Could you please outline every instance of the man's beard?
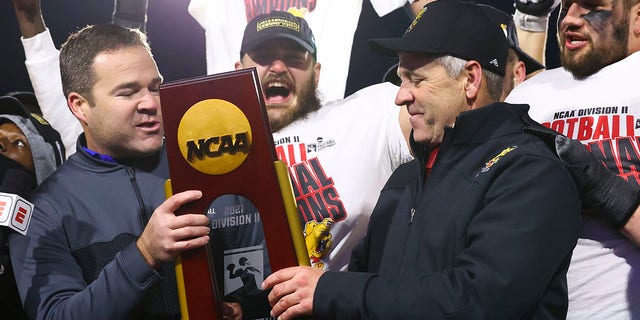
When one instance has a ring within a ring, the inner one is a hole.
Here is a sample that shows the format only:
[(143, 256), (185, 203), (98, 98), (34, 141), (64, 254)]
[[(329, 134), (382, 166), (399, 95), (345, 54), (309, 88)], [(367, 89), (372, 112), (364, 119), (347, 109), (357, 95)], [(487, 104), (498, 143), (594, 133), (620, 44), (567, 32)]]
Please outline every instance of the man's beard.
[(599, 48), (594, 47), (582, 57), (577, 59), (571, 59), (566, 51), (562, 42), (560, 46), (561, 50), (561, 62), (563, 67), (570, 72), (571, 72), (575, 79), (584, 79), (596, 73), (601, 69), (606, 66), (621, 60), (626, 57), (628, 49), (627, 38), (628, 40), (628, 17), (619, 23), (613, 24), (613, 32), (607, 44), (600, 44)]
[(321, 107), (320, 100), (317, 93), (317, 86), (315, 82), (315, 72), (314, 71), (306, 82), (301, 84), (300, 90), (297, 97), (297, 101), (298, 105), (289, 112), (276, 119), (275, 117), (269, 119), (272, 132), (276, 132), (287, 126), (296, 120), (303, 119), (309, 114), (317, 110)]

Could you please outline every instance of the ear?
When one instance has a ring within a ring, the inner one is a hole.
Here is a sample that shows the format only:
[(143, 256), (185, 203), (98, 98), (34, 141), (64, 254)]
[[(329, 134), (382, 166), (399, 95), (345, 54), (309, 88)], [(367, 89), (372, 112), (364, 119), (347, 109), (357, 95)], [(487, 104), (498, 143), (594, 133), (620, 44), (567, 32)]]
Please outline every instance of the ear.
[(318, 85), (320, 77), (321, 65), (320, 63), (315, 63), (314, 68), (313, 66), (315, 77), (315, 79), (314, 79), (316, 86)]
[(236, 71), (237, 70), (244, 69), (244, 67), (241, 61), (236, 61), (234, 65)]
[(520, 61), (517, 61), (514, 66), (513, 69), (514, 87), (518, 85), (524, 81), (527, 75), (527, 71), (524, 62)]
[(70, 92), (67, 98), (67, 103), (71, 111), (78, 120), (80, 120), (81, 124), (85, 125), (87, 122), (87, 110), (90, 106), (90, 104), (87, 99), (86, 99), (80, 94), (76, 92)]
[(461, 77), (463, 77), (465, 94), (468, 101), (476, 101), (480, 93), (481, 86), (483, 85), (483, 71), (481, 65), (476, 61), (472, 60), (467, 62), (465, 66), (464, 73)]
[(629, 19), (631, 26), (630, 26), (633, 37), (637, 40), (640, 36), (640, 3), (638, 3), (630, 8), (630, 15)]

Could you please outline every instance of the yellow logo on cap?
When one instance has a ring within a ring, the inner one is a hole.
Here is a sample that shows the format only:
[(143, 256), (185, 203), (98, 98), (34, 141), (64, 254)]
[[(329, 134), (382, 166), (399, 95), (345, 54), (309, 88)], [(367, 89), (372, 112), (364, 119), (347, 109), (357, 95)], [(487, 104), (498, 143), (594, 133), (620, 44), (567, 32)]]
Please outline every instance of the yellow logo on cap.
[(501, 23), (500, 26), (506, 38), (508, 38), (507, 29), (507, 25), (503, 23)]
[(299, 32), (300, 30), (300, 24), (295, 21), (283, 18), (277, 17), (273, 17), (260, 21), (256, 25), (256, 31), (261, 31), (268, 28), (276, 27), (287, 28)]
[(416, 26), (418, 22), (422, 17), (427, 8), (425, 7), (423, 7), (418, 13), (415, 18), (409, 26), (407, 30), (406, 29), (405, 34), (410, 32)]
[(291, 7), (290, 8), (286, 10), (288, 12), (295, 16), (300, 18), (304, 18), (307, 13), (308, 15), (309, 11), (307, 8), (303, 8)]
[(228, 101), (217, 99), (207, 99), (199, 102), (190, 107), (183, 116), (178, 127), (177, 139), (180, 151), (185, 160), (195, 169), (203, 173), (214, 175), (220, 175), (233, 171), (243, 163), (248, 155), (252, 144), (252, 135), (250, 123), (242, 111), (236, 106)]

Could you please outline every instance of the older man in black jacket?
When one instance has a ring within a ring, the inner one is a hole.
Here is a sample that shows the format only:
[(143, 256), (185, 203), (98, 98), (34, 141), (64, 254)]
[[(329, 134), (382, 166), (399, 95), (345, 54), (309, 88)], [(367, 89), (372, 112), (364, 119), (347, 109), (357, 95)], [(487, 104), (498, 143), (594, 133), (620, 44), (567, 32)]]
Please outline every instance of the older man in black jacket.
[[(579, 196), (570, 175), (545, 142), (521, 129), (540, 126), (527, 116), (528, 106), (499, 103), (508, 46), (505, 36), (475, 3), (460, 1), (437, 1), (427, 5), (414, 21), (402, 38), (373, 40), (370, 46), (379, 53), (400, 56), (398, 73), (402, 81), (395, 104), (408, 106), (412, 128), (412, 147), (416, 160), (397, 169), (390, 181), (407, 184), (398, 200), (396, 189), (382, 192), (374, 215), (393, 214), (377, 271), (373, 273), (368, 268), (370, 252), (361, 252), (359, 265), (365, 272), (323, 272), (304, 267), (297, 267), (277, 271), (265, 280), (263, 287), (272, 291), (269, 296), (273, 315), (285, 320), (302, 315), (338, 319), (372, 318), (387, 319), (497, 319), (564, 318), (567, 309), (566, 270), (579, 231)], [(373, 217), (366, 241), (380, 241), (379, 231), (388, 227), (378, 225)]]

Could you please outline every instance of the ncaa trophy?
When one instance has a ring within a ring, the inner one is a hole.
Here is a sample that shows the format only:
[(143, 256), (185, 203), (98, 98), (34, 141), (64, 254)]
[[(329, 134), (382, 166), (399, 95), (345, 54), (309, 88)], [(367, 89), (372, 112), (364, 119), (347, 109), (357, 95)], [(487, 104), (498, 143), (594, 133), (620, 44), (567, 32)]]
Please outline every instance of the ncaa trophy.
[(160, 87), (170, 177), (165, 186), (167, 195), (193, 189), (202, 190), (202, 198), (181, 207), (175, 214), (200, 213), (209, 216), (211, 227), (211, 240), (207, 246), (183, 253), (176, 259), (176, 272), (182, 319), (222, 319), (222, 303), (240, 303), (245, 318), (254, 319), (270, 318), (266, 292), (260, 290), (260, 283), (273, 271), (294, 265), (310, 265), (301, 231), (301, 225), (286, 165), (276, 157), (273, 139), (256, 70), (251, 68), (164, 84)]

